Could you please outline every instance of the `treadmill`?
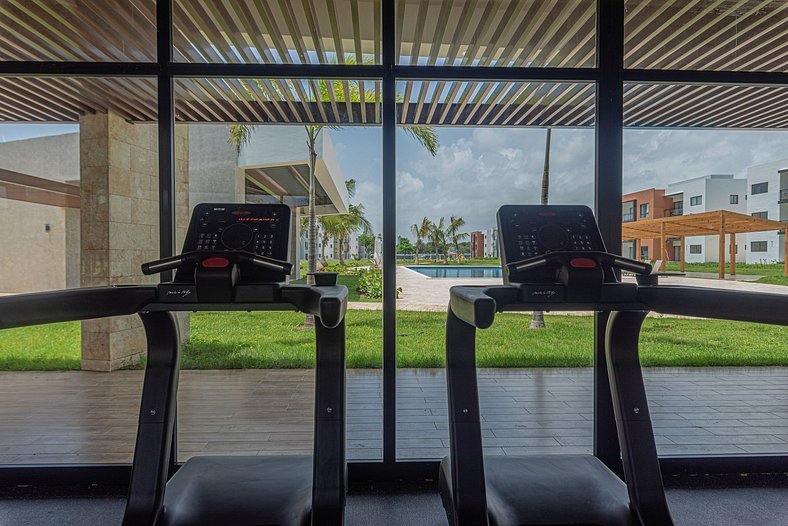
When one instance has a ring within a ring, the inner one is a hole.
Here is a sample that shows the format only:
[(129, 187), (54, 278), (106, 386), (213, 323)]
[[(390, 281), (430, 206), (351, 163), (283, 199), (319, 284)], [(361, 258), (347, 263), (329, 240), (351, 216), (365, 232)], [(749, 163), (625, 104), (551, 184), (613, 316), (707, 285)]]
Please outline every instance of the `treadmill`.
[[(497, 215), (504, 282), (502, 286), (452, 286), (446, 328), (447, 381), (449, 408), (450, 455), (441, 462), (439, 480), (442, 501), (451, 526), (599, 525), (622, 526), (673, 524), (664, 491), (638, 354), (638, 341), (641, 324), (649, 312), (788, 325), (788, 295), (742, 292), (694, 287), (660, 286), (649, 265), (607, 252), (591, 209), (584, 206), (507, 205), (500, 208)], [(483, 456), (475, 356), (475, 330), (491, 327), (497, 311), (552, 311), (611, 311), (606, 333), (606, 362), (620, 451), (623, 480), (594, 455)], [(616, 275), (620, 269), (636, 274), (637, 283), (621, 283)]]
[[(0, 328), (138, 314), (146, 331), (148, 351), (129, 492), (122, 525), (261, 525), (272, 526), (342, 525), (346, 488), (345, 438), (345, 337), (346, 287), (336, 285), (336, 273), (315, 273), (315, 286), (285, 284), (293, 266), (287, 260), (291, 212), (285, 204), (200, 204), (195, 207), (181, 254), (142, 265), (145, 274), (176, 270), (174, 281), (152, 285), (96, 287), (12, 296), (0, 298)], [(175, 457), (177, 439), (174, 433), (178, 384), (180, 339), (174, 311), (225, 311), (295, 310), (314, 315), (316, 346), (315, 422), (313, 455), (287, 456), (195, 456), (179, 466)]]

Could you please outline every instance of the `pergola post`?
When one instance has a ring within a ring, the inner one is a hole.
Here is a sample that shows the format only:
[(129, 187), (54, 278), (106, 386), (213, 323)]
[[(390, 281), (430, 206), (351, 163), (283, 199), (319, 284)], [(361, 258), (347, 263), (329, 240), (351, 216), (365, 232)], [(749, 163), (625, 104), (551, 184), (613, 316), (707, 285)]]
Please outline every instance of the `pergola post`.
[(784, 247), (784, 275), (788, 277), (788, 229), (787, 227), (786, 232)]
[(664, 222), (660, 224), (660, 247), (659, 254), (661, 262), (660, 268), (659, 270), (663, 272), (666, 270), (666, 261), (667, 257), (666, 252), (666, 243), (665, 226)]
[(718, 276), (721, 280), (725, 278), (725, 217), (722, 211), (719, 213), (720, 217), (719, 238), (719, 259)]
[(685, 238), (684, 236), (680, 236), (679, 241), (680, 239), (680, 249), (679, 253), (680, 265), (680, 272), (684, 272), (685, 270)]
[(731, 276), (736, 276), (736, 233), (731, 231), (730, 236), (730, 272)]

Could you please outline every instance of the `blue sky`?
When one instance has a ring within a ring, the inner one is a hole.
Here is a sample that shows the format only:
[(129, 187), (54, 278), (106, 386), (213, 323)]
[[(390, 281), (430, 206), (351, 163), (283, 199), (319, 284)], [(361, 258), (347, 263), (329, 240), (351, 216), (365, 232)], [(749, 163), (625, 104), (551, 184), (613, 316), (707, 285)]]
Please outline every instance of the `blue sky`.
[[(407, 236), (411, 224), (419, 222), (425, 216), (435, 219), (457, 215), (465, 218), (467, 231), (494, 227), (496, 210), (503, 203), (538, 203), (544, 152), (545, 131), (541, 129), (483, 128), (438, 128), (440, 143), (438, 154), (434, 157), (400, 129), (397, 134), (397, 232)], [(686, 130), (658, 130), (626, 130), (624, 154), (624, 191), (628, 192), (654, 187), (663, 187), (674, 181), (709, 174), (727, 173), (744, 177), (749, 166), (788, 158), (788, 132), (777, 132)], [(356, 178), (358, 185), (356, 201), (364, 204), (376, 232), (380, 232), (382, 220), (381, 165), (381, 129), (372, 127), (345, 127), (330, 131), (340, 165), (346, 178)], [(593, 198), (594, 149), (594, 130), (555, 129), (552, 140), (550, 201), (556, 203), (579, 203), (591, 205)], [(77, 125), (0, 125), (0, 142), (38, 136), (77, 131)]]

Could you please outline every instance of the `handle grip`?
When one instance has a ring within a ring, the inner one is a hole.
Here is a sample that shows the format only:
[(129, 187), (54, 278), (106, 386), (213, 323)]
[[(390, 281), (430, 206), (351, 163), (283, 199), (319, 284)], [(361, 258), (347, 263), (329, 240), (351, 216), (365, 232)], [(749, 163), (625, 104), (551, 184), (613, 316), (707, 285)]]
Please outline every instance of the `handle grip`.
[(178, 268), (187, 260), (183, 255), (177, 255), (141, 264), (141, 270), (144, 275), (150, 275)]

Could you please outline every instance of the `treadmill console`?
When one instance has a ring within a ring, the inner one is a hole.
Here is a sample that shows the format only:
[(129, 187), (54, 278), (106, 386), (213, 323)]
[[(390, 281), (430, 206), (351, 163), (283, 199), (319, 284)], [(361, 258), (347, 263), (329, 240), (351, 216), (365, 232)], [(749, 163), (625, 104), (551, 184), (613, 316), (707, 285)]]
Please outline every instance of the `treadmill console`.
[(556, 282), (556, 268), (542, 267), (527, 271), (518, 271), (509, 264), (555, 252), (606, 252), (605, 246), (592, 211), (587, 206), (577, 205), (504, 205), (498, 210), (497, 217), (500, 249), (504, 280), (505, 284), (529, 282)]
[[(191, 220), (183, 247), (182, 253), (196, 252), (219, 256), (223, 253), (229, 253), (241, 251), (282, 261), (287, 261), (291, 210), (286, 204), (208, 204), (204, 203), (196, 206), (193, 211)], [(245, 265), (240, 276), (241, 283), (262, 283), (279, 282), (285, 280), (281, 272), (253, 265)], [(194, 278), (194, 264), (187, 264), (178, 269), (175, 282), (191, 282)]]

